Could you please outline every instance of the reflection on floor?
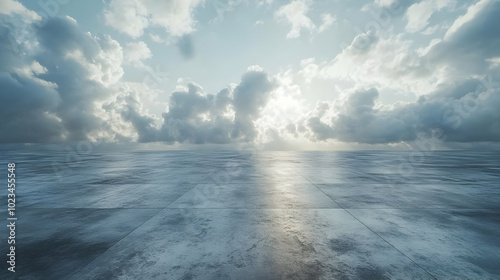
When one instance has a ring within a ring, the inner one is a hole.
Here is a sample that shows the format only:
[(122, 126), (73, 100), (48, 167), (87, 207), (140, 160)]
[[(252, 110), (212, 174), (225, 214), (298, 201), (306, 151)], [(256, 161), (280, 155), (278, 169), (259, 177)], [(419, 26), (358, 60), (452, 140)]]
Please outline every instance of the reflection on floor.
[[(405, 152), (311, 152), (168, 151), (170, 152), (92, 153), (70, 160), (67, 154), (2, 152), (2, 167), (8, 161), (16, 161), (17, 190), (17, 253), (16, 274), (8, 272), (6, 264), (0, 273), (0, 279), (313, 279), (500, 279), (500, 155), (486, 152), (431, 152), (418, 154)], [(6, 263), (7, 241), (2, 242), (2, 263)], [(2, 199), (0, 213), (6, 218), (6, 199)], [(8, 236), (7, 227), (0, 228), (0, 236)]]

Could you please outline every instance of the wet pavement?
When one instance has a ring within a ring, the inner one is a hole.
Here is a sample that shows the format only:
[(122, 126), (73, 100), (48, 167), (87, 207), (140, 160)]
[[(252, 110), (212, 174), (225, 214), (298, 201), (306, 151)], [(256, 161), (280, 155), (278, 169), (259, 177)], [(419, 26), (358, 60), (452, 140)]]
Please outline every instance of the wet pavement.
[[(7, 227), (1, 226), (2, 269), (0, 279), (500, 279), (500, 153), (485, 151), (438, 151), (421, 153), (376, 151), (341, 152), (164, 151), (160, 152), (94, 153), (73, 157), (64, 152), (3, 152), (1, 159), (2, 167), (13, 160), (16, 164), (16, 273), (7, 271)], [(0, 214), (7, 218), (7, 191), (3, 190)]]

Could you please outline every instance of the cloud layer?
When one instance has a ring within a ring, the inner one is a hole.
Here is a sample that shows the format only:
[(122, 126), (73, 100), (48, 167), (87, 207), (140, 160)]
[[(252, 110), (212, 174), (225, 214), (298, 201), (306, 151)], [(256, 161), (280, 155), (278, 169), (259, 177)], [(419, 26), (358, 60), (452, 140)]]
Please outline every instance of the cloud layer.
[[(5, 21), (0, 30), (2, 37), (1, 54), (10, 56), (2, 64), (0, 106), (0, 115), (5, 121), (0, 124), (1, 135), (0, 142), (41, 142), (74, 141), (84, 139), (90, 139), (92, 134), (101, 133), (100, 120), (94, 115), (95, 103), (108, 97), (111, 93), (107, 86), (119, 80), (123, 73), (121, 66), (122, 52), (120, 45), (108, 36), (104, 35), (95, 36), (80, 31), (74, 21), (69, 18), (55, 18), (42, 22), (38, 21), (23, 23), (14, 18), (13, 21)], [(19, 35), (12, 31), (7, 24), (14, 24), (25, 32), (22, 36), (29, 39), (21, 43), (17, 39)]]
[[(418, 48), (403, 34), (386, 34), (380, 30), (372, 30), (355, 35), (352, 42), (330, 60), (318, 62), (314, 59), (303, 60), (298, 71), (290, 68), (271, 75), (258, 66), (250, 66), (237, 84), (231, 84), (216, 92), (208, 92), (194, 81), (185, 83), (180, 79), (175, 90), (151, 89), (139, 83), (123, 80), (127, 69), (153, 70), (148, 64), (155, 56), (145, 41), (128, 41), (120, 43), (108, 35), (87, 33), (72, 17), (42, 18), (19, 3), (11, 0), (2, 2), (0, 22), (0, 119), (0, 143), (44, 143), (104, 139), (110, 142), (162, 142), (168, 144), (267, 144), (341, 142), (345, 143), (390, 144), (406, 143), (439, 134), (443, 142), (500, 142), (500, 90), (496, 81), (500, 81), (500, 0), (482, 0), (472, 5), (454, 20), (446, 32)], [(159, 27), (178, 40), (178, 47), (185, 58), (193, 58), (192, 35), (196, 21), (193, 16), (194, 10), (204, 1), (142, 1), (128, 0), (123, 2), (111, 1), (104, 12), (106, 23), (132, 38), (140, 38), (148, 27)], [(277, 8), (272, 14), (278, 21), (292, 24), (287, 38), (298, 38), (303, 30), (312, 31), (318, 29), (307, 15), (312, 2), (296, 0)], [(424, 0), (407, 7), (405, 16), (407, 33), (418, 32), (430, 26), (429, 19), (439, 10), (452, 7), (449, 1), (440, 1), (436, 7)], [(317, 82), (332, 81), (332, 98), (307, 105), (303, 98)], [(386, 104), (380, 100), (391, 92), (406, 93), (415, 96), (414, 100)], [(324, 33), (337, 19), (324, 12), (318, 18), (323, 21), (316, 34)], [(166, 99), (163, 113), (156, 115), (149, 112), (159, 93)], [(381, 7), (392, 5), (394, 1), (375, 1)]]
[(137, 109), (129, 105), (123, 112), (124, 118), (132, 123), (138, 134), (138, 142), (153, 142), (160, 141), (170, 143), (182, 143), (201, 144), (210, 143), (223, 144), (239, 142), (250, 142), (254, 140), (257, 134), (253, 121), (260, 117), (260, 112), (267, 102), (274, 85), (266, 73), (259, 70), (250, 70), (243, 75), (240, 84), (233, 88), (226, 88), (214, 95), (204, 93), (202, 87), (191, 82), (184, 88), (173, 92), (170, 97), (168, 111), (162, 114), (163, 121), (160, 128), (155, 128), (155, 119), (140, 114)]
[(193, 17), (193, 9), (204, 2), (203, 0), (176, 0), (162, 1), (146, 0), (142, 1), (136, 0), (112, 0), (109, 5), (109, 9), (105, 13), (106, 24), (134, 38), (142, 36), (145, 29), (151, 26), (157, 26), (162, 28), (170, 35), (175, 37), (191, 33), (194, 29), (196, 22)]

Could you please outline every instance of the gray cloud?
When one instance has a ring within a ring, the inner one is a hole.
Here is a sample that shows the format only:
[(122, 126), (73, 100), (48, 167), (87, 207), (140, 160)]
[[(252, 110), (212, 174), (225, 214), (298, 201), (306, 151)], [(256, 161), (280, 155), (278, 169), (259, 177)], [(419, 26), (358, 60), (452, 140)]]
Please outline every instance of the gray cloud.
[(234, 88), (226, 88), (215, 94), (205, 94), (200, 86), (193, 83), (188, 84), (187, 89), (173, 92), (170, 97), (168, 111), (162, 114), (163, 121), (161, 127), (157, 130), (153, 129), (154, 118), (141, 115), (136, 108), (129, 106), (123, 115), (126, 120), (131, 121), (139, 135), (139, 142), (149, 142), (162, 141), (168, 143), (180, 143), (203, 144), (209, 143), (224, 144), (242, 141), (249, 142), (255, 139), (257, 132), (253, 121), (260, 117), (261, 109), (265, 106), (274, 87), (273, 83), (266, 73), (258, 70), (249, 70), (242, 77), (241, 83)]
[(336, 139), (340, 141), (373, 144), (395, 143), (412, 141), (420, 137), (429, 137), (437, 131), (444, 136), (444, 140), (450, 142), (500, 142), (500, 110), (500, 91), (488, 89), (482, 81), (473, 79), (435, 92), (412, 103), (397, 105), (391, 108), (376, 108), (375, 103), (379, 93), (376, 89), (358, 90), (350, 93), (346, 99), (329, 109), (337, 113), (327, 120), (321, 120), (321, 114), (317, 113), (307, 119), (307, 126), (312, 132), (312, 140), (319, 140)]
[[(120, 68), (113, 69), (113, 61), (108, 61), (114, 54), (120, 54), (120, 45), (107, 36), (93, 36), (78, 29), (75, 22), (68, 18), (52, 18), (42, 22), (23, 23), (19, 22), (19, 28), (31, 34), (31, 39), (23, 44), (37, 46), (14, 54), (15, 59), (5, 60), (1, 67), (7, 72), (1, 74), (0, 83), (1, 92), (0, 97), (0, 117), (5, 120), (0, 124), (0, 130), (10, 133), (1, 133), (0, 142), (51, 142), (85, 140), (90, 133), (100, 130), (100, 121), (94, 114), (94, 102), (109, 96), (112, 92), (105, 87), (104, 83), (121, 75)], [(2, 38), (0, 53), (11, 54), (16, 50), (6, 39)], [(5, 25), (0, 25), (0, 33), (4, 36), (14, 36), (14, 41), (19, 40), (20, 33), (14, 33)], [(15, 21), (15, 18), (4, 18), (5, 21)], [(81, 58), (76, 54), (81, 53)], [(68, 59), (72, 54), (76, 55)]]
[(35, 78), (31, 77), (27, 77), (13, 73), (9, 74), (5, 73), (0, 73), (0, 85), (1, 89), (0, 100), (0, 117), (2, 121), (0, 124), (0, 142), (4, 143), (25, 142), (45, 142), (60, 141), (63, 127), (57, 118), (48, 112), (54, 112), (59, 105), (61, 101), (56, 90), (49, 87), (41, 86)]
[(125, 121), (130, 122), (137, 132), (138, 136), (137, 142), (148, 142), (157, 141), (158, 130), (155, 126), (155, 121), (153, 117), (139, 113), (142, 111), (140, 102), (132, 95), (127, 95), (124, 99), (125, 108), (121, 108), (121, 116)]
[(189, 59), (193, 58), (195, 52), (194, 47), (192, 40), (191, 35), (187, 34), (188, 35), (184, 35), (178, 39), (177, 44), (178, 47), (181, 54), (185, 59)]
[(52, 114), (62, 101), (59, 96), (55, 85), (41, 80), (37, 76), (45, 70), (38, 64), (30, 64), (19, 54), (26, 51), (25, 44), (18, 42), (22, 33), (12, 26), (23, 23), (14, 17), (3, 17), (0, 26), (0, 55), (2, 62), (0, 67), (2, 71), (0, 75), (0, 117), (2, 121), (0, 125), (0, 142), (4, 143), (23, 142), (44, 142), (61, 140), (62, 126), (56, 117)]
[[(8, 72), (0, 74), (0, 84), (2, 91), (0, 97), (1, 117), (6, 120), (0, 124), (0, 129), (12, 133), (1, 133), (0, 142), (48, 142), (75, 141), (89, 139), (89, 135), (103, 132), (102, 119), (96, 116), (96, 102), (104, 102), (118, 93), (107, 85), (118, 81), (122, 74), (122, 50), (119, 44), (108, 36), (100, 35), (94, 36), (79, 29), (75, 21), (70, 18), (52, 18), (41, 22), (25, 23), (24, 28), (31, 32), (31, 45), (38, 45), (32, 55), (20, 54), (13, 44), (8, 39), (19, 35), (11, 33), (15, 29), (14, 24), (0, 26), (1, 46), (1, 57), (7, 55), (16, 59), (6, 59), (2, 66)], [(204, 93), (201, 87), (193, 83), (189, 84), (186, 90), (179, 90), (171, 94), (168, 109), (162, 116), (162, 123), (159, 127), (155, 118), (145, 113), (140, 100), (136, 95), (124, 92), (118, 94), (114, 101), (101, 108), (110, 113), (118, 113), (122, 120), (131, 125), (137, 133), (139, 142), (148, 142), (161, 141), (168, 143), (229, 143), (241, 141), (248, 142), (254, 140), (257, 134), (253, 121), (259, 117), (262, 107), (266, 105), (274, 85), (266, 73), (259, 70), (250, 70), (242, 76), (241, 84), (227, 88), (214, 95)], [(116, 139), (125, 139), (118, 131), (108, 131)]]
[(500, 91), (496, 82), (500, 79), (500, 64), (492, 60), (500, 58), (500, 31), (496, 27), (500, 25), (500, 1), (482, 0), (469, 8), (467, 14), (458, 19), (440, 42), (434, 45), (422, 58), (421, 65), (428, 69), (439, 69), (444, 67), (448, 74), (434, 92), (426, 95), (421, 95), (417, 101), (409, 103), (400, 103), (384, 108), (375, 105), (378, 95), (378, 89), (363, 89), (345, 93), (347, 97), (332, 104), (323, 103), (302, 122), (311, 132), (310, 139), (316, 141), (335, 139), (340, 141), (373, 144), (395, 143), (413, 141), (420, 137), (429, 137), (437, 131), (444, 136), (442, 141), (463, 143), (474, 142), (500, 142)]
[(260, 114), (260, 109), (266, 105), (270, 97), (270, 92), (274, 86), (272, 82), (268, 78), (266, 73), (258, 71), (249, 71), (243, 75), (241, 83), (235, 88), (233, 105), (236, 113), (235, 124), (235, 128), (232, 134), (233, 139), (242, 136), (245, 141), (252, 141), (256, 136), (256, 132), (253, 124), (253, 120), (257, 119)]
[(457, 20), (447, 33), (444, 39), (433, 47), (425, 58), (425, 62), (430, 65), (443, 64), (455, 70), (454, 73), (484, 75), (492, 72), (490, 71), (488, 59), (495, 58), (500, 56), (500, 29), (497, 27), (500, 26), (500, 1), (492, 0), (481, 0), (469, 9), (468, 13), (459, 20)]
[[(88, 134), (100, 130), (100, 120), (95, 116), (94, 111), (95, 102), (106, 98), (114, 92), (104, 85), (118, 79), (122, 74), (121, 65), (121, 48), (117, 42), (104, 35), (92, 36), (79, 30), (74, 22), (68, 19), (54, 18), (38, 28), (38, 37), (42, 47), (41, 52), (36, 58), (42, 65), (46, 65), (49, 70), (42, 78), (57, 84), (59, 95), (62, 101), (55, 111), (65, 129), (65, 139), (73, 141), (87, 139)], [(77, 54), (73, 59), (67, 58), (67, 54)], [(82, 57), (78, 57), (78, 53), (82, 53)]]
[[(201, 86), (192, 83), (171, 93), (167, 110), (158, 118), (148, 113), (138, 94), (114, 87), (123, 74), (122, 63), (123, 56), (120, 44), (107, 35), (95, 35), (82, 31), (72, 18), (52, 18), (44, 21), (20, 19), (15, 14), (0, 17), (0, 119), (0, 143), (27, 142), (55, 142), (85, 140), (96, 134), (107, 134), (110, 140), (129, 141), (137, 136), (137, 142), (155, 142), (197, 144), (217, 144), (248, 143), (268, 137), (276, 147), (282, 147), (291, 136), (319, 142), (333, 139), (344, 142), (379, 144), (409, 142), (439, 131), (447, 142), (469, 143), (474, 142), (500, 142), (500, 92), (498, 85), (490, 82), (500, 80), (500, 28), (500, 1), (482, 0), (469, 9), (469, 13), (451, 27), (445, 38), (431, 47), (421, 56), (403, 57), (400, 64), (391, 62), (385, 65), (396, 78), (427, 77), (433, 74), (433, 69), (445, 69), (447, 73), (433, 92), (420, 96), (417, 101), (383, 106), (377, 103), (380, 88), (362, 88), (344, 91), (342, 97), (334, 101), (319, 102), (316, 108), (298, 121), (287, 121), (282, 124), (258, 127), (256, 123), (262, 116), (262, 111), (273, 97), (272, 93), (279, 83), (264, 72), (253, 67), (243, 74), (239, 85), (226, 87), (215, 94), (206, 93)], [(346, 53), (357, 61), (362, 61), (384, 41), (371, 31), (356, 37)], [(194, 52), (190, 36), (185, 34), (177, 43), (182, 55), (187, 58), (193, 57)], [(103, 118), (109, 123), (102, 127)], [(380, 4), (393, 1), (376, 1)]]

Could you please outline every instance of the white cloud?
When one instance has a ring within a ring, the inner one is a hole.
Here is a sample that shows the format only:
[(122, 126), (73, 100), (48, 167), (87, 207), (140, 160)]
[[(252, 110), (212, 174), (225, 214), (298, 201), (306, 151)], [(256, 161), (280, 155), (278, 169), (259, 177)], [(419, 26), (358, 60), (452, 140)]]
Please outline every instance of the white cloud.
[(425, 62), (437, 69), (445, 69), (450, 79), (456, 80), (467, 79), (471, 77), (487, 75), (495, 72), (491, 70), (492, 63), (488, 60), (500, 56), (500, 50), (498, 46), (500, 43), (500, 30), (496, 27), (500, 25), (500, 17), (498, 17), (500, 10), (500, 1), (494, 0), (482, 0), (469, 8), (466, 14), (458, 18), (449, 29), (442, 40), (430, 49)]
[(109, 5), (109, 10), (105, 12), (105, 16), (106, 24), (134, 38), (142, 36), (144, 29), (148, 27), (150, 23), (149, 24), (148, 16), (149, 12), (146, 6), (141, 1), (131, 0), (126, 0), (120, 1), (112, 0)]
[(124, 49), (124, 59), (125, 63), (136, 65), (143, 65), (141, 61), (152, 57), (152, 54), (146, 43), (142, 41), (132, 43), (128, 43)]
[(274, 0), (262, 0), (258, 2), (257, 6), (260, 6), (258, 7), (265, 5), (265, 4), (268, 5), (272, 4)]
[(498, 141), (500, 134), (500, 112), (494, 108), (500, 105), (500, 97), (498, 88), (494, 90), (488, 90), (480, 80), (470, 80), (438, 90), (414, 102), (404, 103), (397, 103), (391, 106), (381, 106), (376, 102), (379, 95), (378, 89), (358, 89), (347, 91), (338, 99), (330, 103), (320, 103), (321, 106), (306, 116), (298, 125), (305, 125), (310, 132), (309, 136), (312, 141), (325, 141), (329, 139), (334, 139), (344, 142), (352, 142), (374, 144), (381, 143), (385, 144), (415, 141), (420, 138), (431, 138), (436, 136), (439, 141), (455, 142)]
[(419, 54), (411, 48), (412, 41), (408, 40), (404, 40), (402, 36), (391, 36), (387, 38), (381, 38), (376, 34), (372, 32), (360, 34), (353, 39), (352, 43), (334, 58), (330, 61), (318, 62), (306, 62), (302, 63), (299, 73), (308, 83), (324, 79), (334, 80), (338, 83), (342, 82), (360, 86), (369, 87), (375, 86), (411, 95), (412, 92), (427, 92), (433, 89), (435, 83), (439, 76), (421, 78), (421, 76), (426, 76), (428, 70), (422, 62)]
[(26, 8), (20, 3), (16, 1), (12, 0), (4, 0), (0, 1), (0, 14), (10, 15), (13, 14), (18, 14), (30, 20), (41, 20), (41, 18), (37, 13)]
[(424, 0), (424, 1), (414, 4), (407, 9), (406, 13), (406, 17), (408, 21), (406, 28), (406, 32), (418, 32), (424, 29), (428, 25), (428, 21), (434, 13), (446, 7), (449, 7), (454, 4), (454, 0)]
[(336, 20), (336, 18), (331, 16), (330, 14), (322, 14), (321, 16), (323, 24), (319, 27), (318, 32), (321, 33), (325, 31), (331, 27)]
[[(304, 126), (308, 129), (302, 134), (314, 141), (327, 141), (331, 139), (339, 141), (375, 144), (380, 143), (395, 143), (412, 141), (437, 134), (441, 135), (439, 141), (452, 142), (497, 142), (500, 137), (500, 116), (496, 107), (500, 106), (500, 92), (497, 81), (500, 77), (500, 67), (495, 62), (500, 55), (497, 45), (500, 41), (500, 34), (498, 30), (500, 1), (481, 1), (469, 9), (466, 15), (458, 18), (445, 37), (433, 39), (427, 47), (411, 51), (411, 41), (403, 40), (401, 36), (375, 40), (371, 43), (362, 44), (366, 48), (354, 49), (356, 40), (330, 63), (325, 66), (311, 61), (302, 67), (305, 73), (313, 72), (318, 76), (338, 77), (347, 72), (354, 81), (355, 89), (344, 91), (341, 97), (331, 102), (321, 103), (317, 109), (305, 115), (295, 126)], [(397, 85), (402, 89), (418, 89), (419, 98), (412, 102), (399, 102), (384, 106), (377, 102), (381, 92), (392, 86)], [(427, 81), (427, 87), (407, 87), (417, 83)], [(367, 88), (371, 81), (377, 88)], [(358, 88), (362, 84), (366, 88)]]
[(263, 109), (266, 105), (274, 88), (274, 84), (270, 77), (257, 66), (253, 66), (242, 77), (241, 82), (236, 86), (223, 89), (214, 95), (205, 93), (202, 87), (194, 83), (190, 83), (185, 87), (179, 88), (171, 94), (168, 107), (168, 111), (162, 114), (163, 121), (160, 129), (156, 129), (154, 125), (155, 121), (152, 117), (142, 114), (137, 110), (138, 105), (131, 106), (127, 105), (126, 110), (122, 112), (125, 120), (131, 122), (138, 134), (138, 141), (146, 142), (162, 141), (168, 143), (185, 143), (200, 144), (211, 143), (222, 144), (240, 142), (253, 142), (259, 134), (254, 122), (260, 117)]
[(288, 4), (283, 6), (278, 9), (275, 14), (278, 19), (286, 21), (292, 25), (291, 31), (287, 34), (286, 38), (296, 38), (300, 36), (302, 28), (311, 32), (315, 27), (314, 23), (311, 20), (306, 14), (308, 12), (310, 1), (295, 0)]
[(169, 35), (174, 36), (181, 36), (193, 32), (196, 21), (193, 17), (193, 13), (195, 8), (204, 2), (204, 0), (176, 0), (160, 1), (146, 0), (142, 1), (138, 0), (123, 0), (125, 1), (112, 0), (109, 5), (109, 9), (105, 13), (106, 23), (116, 29), (134, 38), (142, 36), (145, 29), (151, 26), (156, 26), (164, 28)]
[[(87, 32), (81, 31), (75, 21), (67, 17), (59, 18), (55, 17), (34, 25), (27, 23), (19, 24), (14, 27), (27, 31), (31, 35), (26, 37), (35, 48), (34, 53), (15, 53), (16, 60), (3, 60), (4, 74), (0, 75), (0, 86), (2, 90), (0, 97), (0, 117), (5, 118), (10, 115), (9, 120), (0, 124), (0, 131), (17, 131), (8, 135), (1, 134), (0, 142), (54, 142), (93, 139), (97, 135), (105, 135), (111, 139), (116, 132), (110, 131), (101, 126), (102, 119), (95, 115), (99, 103), (114, 94), (113, 86), (118, 82), (123, 74), (122, 63), (122, 52), (120, 44), (107, 35), (94, 36)], [(0, 26), (0, 42), (6, 42), (5, 37), (12, 31), (6, 26)], [(0, 44), (0, 53), (11, 54), (11, 45)]]
[(165, 41), (157, 34), (149, 34), (151, 39), (152, 40), (157, 43), (162, 43)]
[[(447, 137), (445, 141), (467, 142), (482, 141), (498, 142), (500, 138), (500, 92), (496, 83), (487, 81), (500, 79), (500, 30), (500, 1), (481, 0), (455, 21), (443, 38), (418, 37), (429, 42), (411, 41), (412, 35), (404, 34), (393, 35), (391, 29), (386, 37), (375, 32), (362, 33), (355, 37), (350, 45), (332, 59), (320, 61), (321, 53), (300, 61), (300, 71), (295, 73), (288, 68), (273, 76), (267, 75), (260, 66), (250, 66), (237, 84), (233, 84), (210, 94), (194, 82), (178, 88), (169, 96), (167, 108), (161, 116), (150, 114), (148, 104), (158, 102), (157, 91), (145, 90), (141, 83), (121, 82), (124, 72), (123, 65), (139, 66), (153, 55), (145, 42), (139, 41), (122, 45), (108, 35), (95, 35), (81, 30), (78, 23), (70, 17), (56, 17), (35, 23), (29, 20), (20, 20), (19, 14), (33, 14), (11, 1), (4, 1), (2, 13), (17, 16), (0, 18), (0, 86), (2, 90), (0, 97), (0, 130), (17, 132), (0, 135), (0, 142), (51, 142), (90, 139), (103, 135), (109, 141), (124, 141), (180, 143), (269, 143), (282, 148), (286, 143), (336, 141), (375, 144), (400, 143), (441, 131)], [(192, 56), (190, 32), (194, 29), (193, 9), (202, 1), (187, 1), (175, 6), (175, 2), (128, 1), (120, 2), (111, 1), (106, 16), (109, 24), (134, 37), (141, 36), (149, 26), (163, 27), (177, 44), (186, 57)], [(310, 2), (296, 0), (280, 8), (274, 15), (292, 25), (288, 38), (299, 37), (302, 31), (323, 32), (335, 22), (331, 14), (322, 14), (322, 25), (316, 28), (307, 15)], [(429, 27), (428, 23), (437, 8), (425, 6), (426, 0), (408, 10), (407, 18), (411, 29), (431, 33), (437, 25)], [(315, 94), (314, 87), (321, 78), (335, 85), (328, 88), (330, 96), (317, 102), (315, 109), (303, 99)], [(381, 103), (387, 92), (410, 95), (414, 100)], [(32, 47), (15, 49), (12, 41), (26, 44)], [(122, 22), (137, 23), (136, 26), (117, 26)], [(395, 4), (390, 0), (379, 0), (380, 5)], [(421, 14), (420, 22), (408, 15)], [(150, 33), (152, 39), (164, 40)], [(295, 78), (306, 83), (296, 84)]]
[(435, 33), (435, 32), (443, 26), (440, 25), (436, 25), (428, 27), (426, 29), (421, 32), (424, 35), (431, 35)]
[(76, 61), (86, 69), (88, 74), (88, 78), (107, 86), (114, 84), (120, 80), (124, 73), (122, 66), (123, 56), (122, 48), (118, 42), (114, 40), (108, 35), (100, 35), (90, 38), (98, 49), (94, 55), (90, 57), (84, 54), (81, 49), (73, 49), (66, 53), (65, 57)]
[(469, 22), (475, 19), (477, 19), (477, 15), (485, 9), (488, 5), (492, 4), (495, 0), (482, 0), (469, 7), (467, 13), (464, 15), (459, 17), (448, 30), (445, 36), (445, 40), (446, 40), (456, 32), (464, 25)]

